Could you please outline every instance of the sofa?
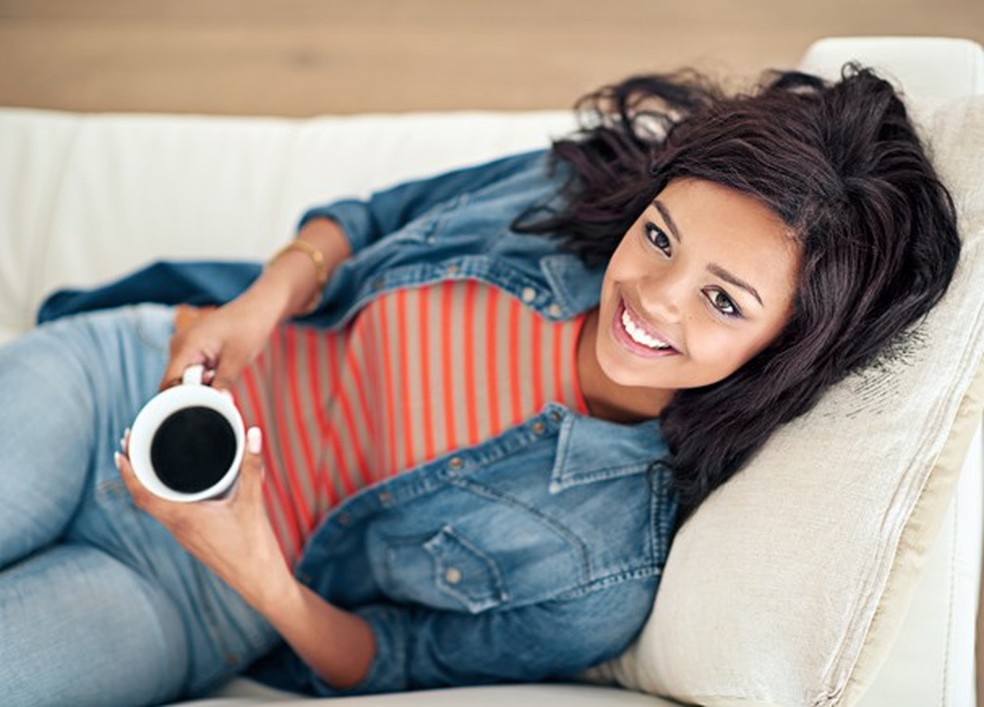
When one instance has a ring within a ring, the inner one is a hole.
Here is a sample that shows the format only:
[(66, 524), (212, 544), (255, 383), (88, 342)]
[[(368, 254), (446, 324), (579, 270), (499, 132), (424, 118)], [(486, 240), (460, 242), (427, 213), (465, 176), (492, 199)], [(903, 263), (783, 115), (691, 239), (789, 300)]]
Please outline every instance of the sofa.
[[(865, 372), (843, 382), (803, 421), (796, 421), (690, 519), (675, 540), (652, 614), (637, 641), (620, 657), (564, 684), (477, 687), (337, 699), (354, 707), (429, 705), (831, 705), (972, 707), (980, 668), (974, 652), (981, 584), (982, 474), (981, 408), (984, 397), (984, 299), (972, 284), (984, 276), (984, 190), (974, 176), (984, 172), (984, 97), (984, 50), (972, 41), (941, 38), (830, 38), (806, 48), (800, 68), (833, 77), (849, 59), (872, 65), (900, 86), (957, 201), (964, 247), (959, 281), (925, 326), (926, 349), (900, 368)], [(340, 196), (362, 195), (396, 182), (542, 145), (575, 126), (570, 111), (425, 113), (295, 119), (177, 115), (83, 114), (0, 107), (0, 344), (33, 327), (38, 305), (52, 289), (98, 285), (156, 259), (266, 259), (291, 233), (304, 207)], [(196, 705), (311, 702), (239, 678)], [(833, 435), (858, 442), (830, 448)]]

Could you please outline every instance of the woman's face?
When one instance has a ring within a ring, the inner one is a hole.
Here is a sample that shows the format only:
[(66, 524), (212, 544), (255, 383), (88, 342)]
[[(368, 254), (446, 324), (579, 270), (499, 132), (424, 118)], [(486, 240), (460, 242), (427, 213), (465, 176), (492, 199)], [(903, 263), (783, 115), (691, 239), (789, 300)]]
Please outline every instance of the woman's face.
[(596, 357), (602, 371), (615, 385), (670, 391), (707, 385), (724, 379), (762, 350), (778, 335), (790, 317), (800, 259), (800, 248), (781, 219), (756, 198), (712, 182), (688, 178), (671, 181), (628, 230), (611, 259), (603, 281), (596, 340)]

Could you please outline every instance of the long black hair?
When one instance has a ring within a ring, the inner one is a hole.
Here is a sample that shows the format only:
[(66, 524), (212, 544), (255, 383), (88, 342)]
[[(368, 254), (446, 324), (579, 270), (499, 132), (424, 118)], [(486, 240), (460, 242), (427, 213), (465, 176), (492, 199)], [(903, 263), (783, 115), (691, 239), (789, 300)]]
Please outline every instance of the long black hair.
[(570, 163), (573, 175), (562, 189), (562, 208), (548, 214), (536, 209), (518, 217), (513, 226), (517, 231), (553, 235), (591, 264), (606, 263), (623, 235), (656, 194), (677, 177), (708, 180), (754, 196), (780, 216), (801, 245), (802, 259), (791, 319), (775, 340), (743, 367), (717, 384), (677, 391), (661, 415), (661, 428), (672, 454), (670, 464), (684, 511), (692, 510), (740, 468), (778, 426), (811, 409), (825, 389), (867, 363), (894, 338), (921, 318), (945, 294), (961, 251), (952, 199), (934, 171), (903, 103), (891, 84), (868, 69), (849, 63), (836, 83), (799, 72), (769, 72), (755, 91), (730, 96), (695, 72), (632, 77), (579, 100), (580, 131), (553, 144), (551, 159)]

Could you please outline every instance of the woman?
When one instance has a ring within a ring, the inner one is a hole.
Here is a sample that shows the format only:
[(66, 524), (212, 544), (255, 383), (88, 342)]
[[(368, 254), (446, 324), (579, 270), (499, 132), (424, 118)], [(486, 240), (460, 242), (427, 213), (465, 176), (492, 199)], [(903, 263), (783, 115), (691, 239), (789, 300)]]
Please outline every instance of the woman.
[[(776, 74), (753, 95), (729, 97), (689, 76), (635, 78), (594, 95), (583, 132), (542, 152), (519, 155), (309, 211), (296, 237), (240, 295), (213, 310), (144, 305), (68, 317), (45, 325), (0, 350), (0, 384), (5, 392), (0, 482), (0, 678), (20, 703), (71, 695), (72, 702), (152, 702), (198, 695), (264, 656), (252, 673), (283, 688), (329, 694), (570, 676), (623, 650), (642, 626), (656, 592), (673, 529), (760, 446), (777, 426), (807, 410), (828, 386), (869, 361), (932, 307), (945, 292), (960, 252), (953, 211), (890, 84), (855, 66), (833, 85), (799, 73)], [(206, 363), (214, 385), (230, 392), (253, 428), (236, 492), (222, 500), (177, 506), (153, 497), (135, 481), (124, 453), (110, 469), (108, 445), (147, 399), (193, 363)], [(221, 296), (249, 272), (230, 264), (184, 295)], [(87, 304), (135, 297), (134, 279)]]

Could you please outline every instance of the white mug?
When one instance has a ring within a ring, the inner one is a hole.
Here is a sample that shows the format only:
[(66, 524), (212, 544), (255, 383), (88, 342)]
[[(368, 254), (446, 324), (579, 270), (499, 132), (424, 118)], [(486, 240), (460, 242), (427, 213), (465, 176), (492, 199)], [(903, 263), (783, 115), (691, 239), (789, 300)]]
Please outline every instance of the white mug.
[(245, 431), (243, 419), (230, 397), (202, 383), (203, 365), (193, 365), (185, 369), (181, 384), (162, 391), (149, 400), (139, 412), (132, 426), (127, 450), (131, 466), (138, 480), (155, 495), (170, 501), (192, 502), (221, 496), (230, 490), (238, 475), (245, 449)]

